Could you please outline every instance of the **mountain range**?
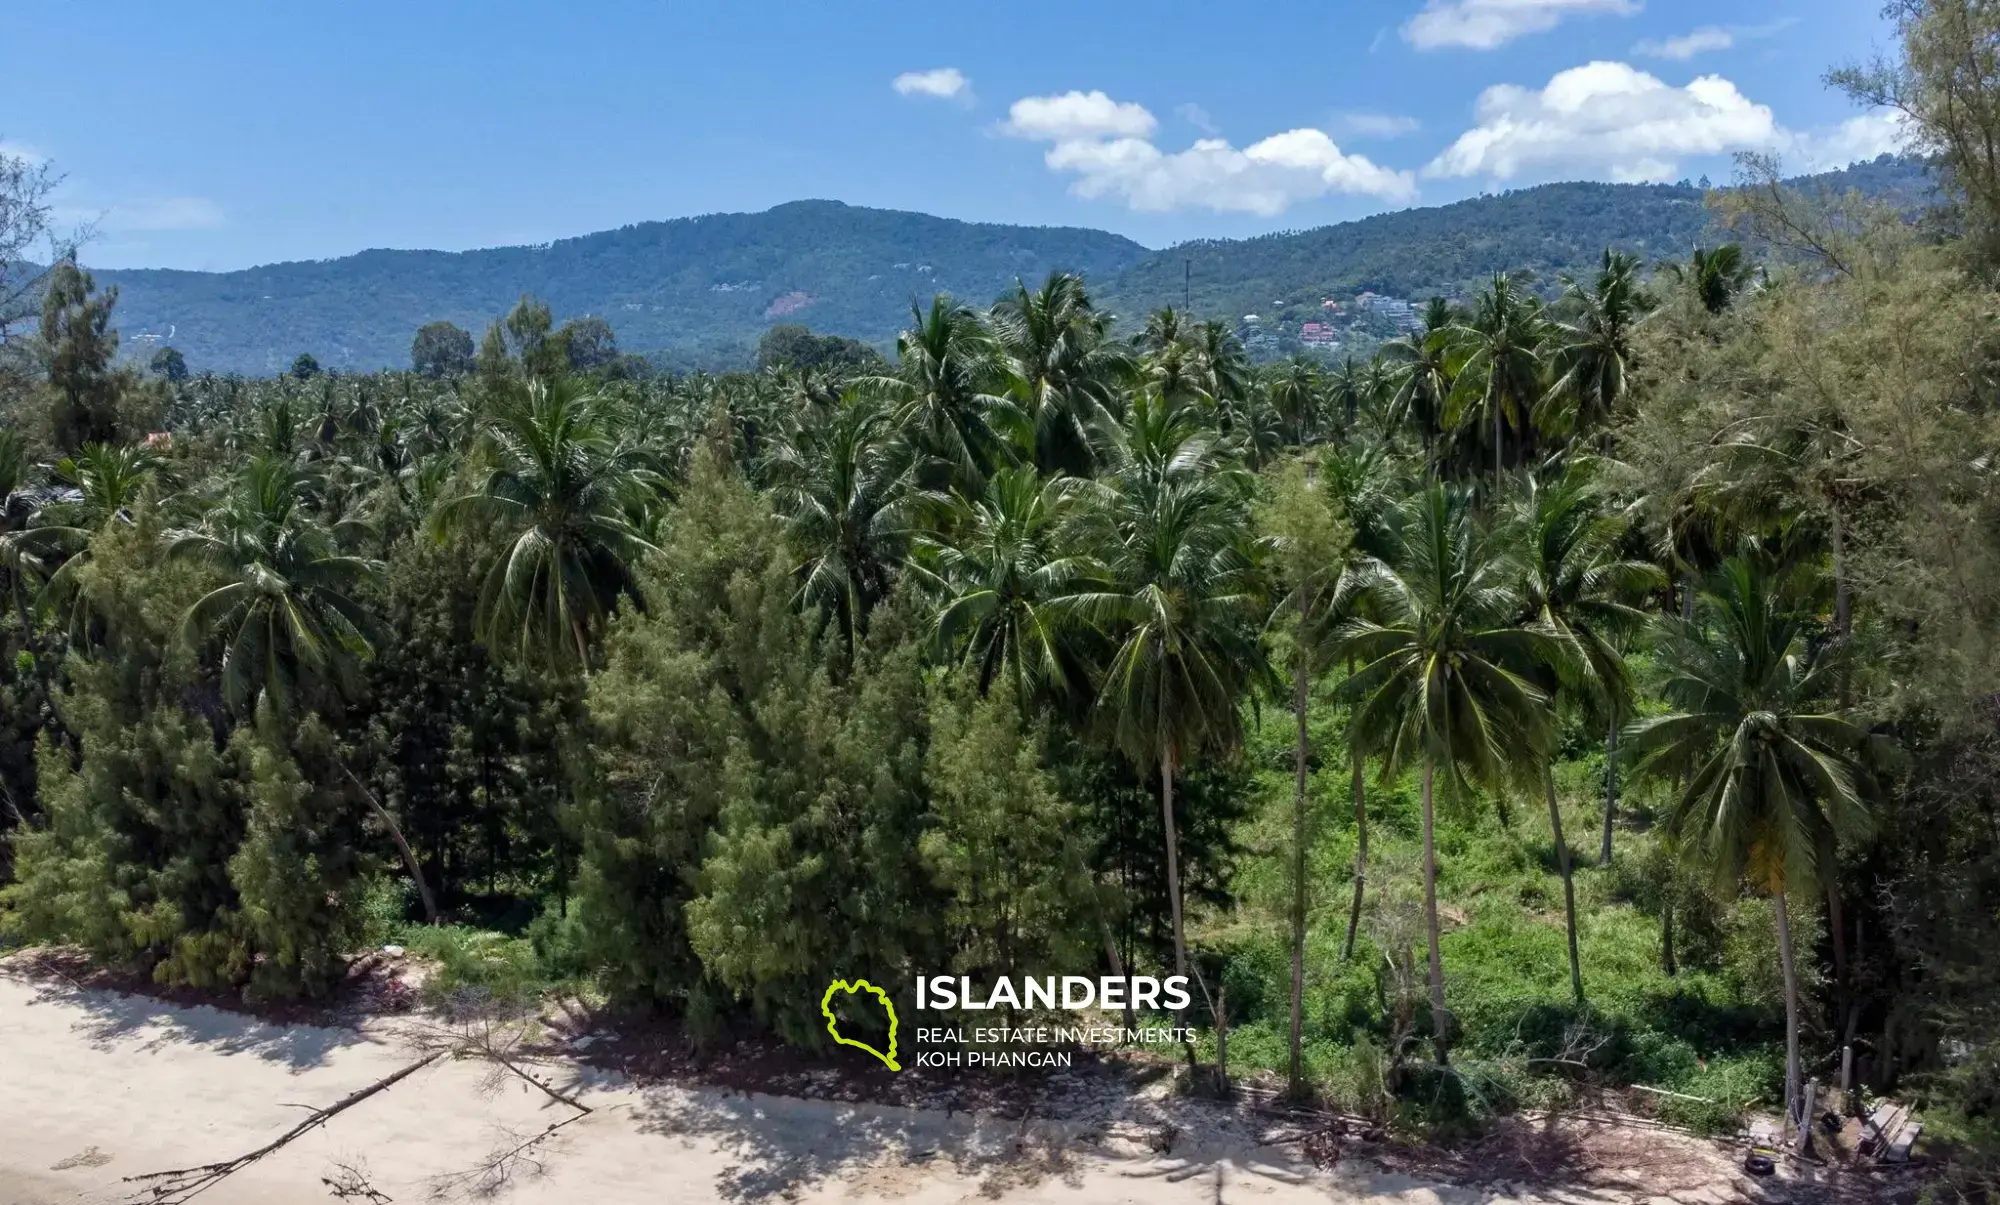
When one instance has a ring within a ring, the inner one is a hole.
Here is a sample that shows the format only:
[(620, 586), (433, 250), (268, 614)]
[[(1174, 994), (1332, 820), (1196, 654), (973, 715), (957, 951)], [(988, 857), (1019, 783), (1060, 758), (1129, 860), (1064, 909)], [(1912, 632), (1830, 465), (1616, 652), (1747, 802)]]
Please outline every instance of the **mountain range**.
[[(117, 323), (135, 352), (163, 341), (179, 348), (194, 371), (270, 373), (307, 351), (326, 366), (361, 371), (406, 365), (416, 327), (443, 318), (477, 334), (527, 292), (545, 299), (560, 319), (596, 313), (611, 322), (622, 350), (646, 354), (671, 367), (736, 367), (750, 362), (757, 339), (775, 323), (798, 323), (886, 348), (909, 320), (911, 304), (941, 291), (984, 306), (1023, 279), (1032, 285), (1055, 269), (1081, 272), (1102, 304), (1127, 322), (1188, 297), (1201, 317), (1261, 313), (1281, 322), (1316, 313), (1321, 297), (1369, 291), (1406, 298), (1463, 294), (1497, 271), (1529, 271), (1543, 279), (1589, 268), (1607, 246), (1655, 259), (1681, 257), (1709, 232), (1703, 191), (1696, 186), (1566, 183), (1530, 188), (1314, 229), (1243, 240), (1205, 240), (1154, 252), (1127, 238), (1098, 230), (984, 224), (821, 201), (796, 201), (756, 214), (721, 214), (645, 223), (545, 244), (458, 252), (373, 250), (335, 259), (276, 264), (223, 273), (134, 269), (95, 271), (99, 283), (120, 288)], [(1812, 180), (1916, 205), (1934, 191), (1921, 161), (1885, 158)]]

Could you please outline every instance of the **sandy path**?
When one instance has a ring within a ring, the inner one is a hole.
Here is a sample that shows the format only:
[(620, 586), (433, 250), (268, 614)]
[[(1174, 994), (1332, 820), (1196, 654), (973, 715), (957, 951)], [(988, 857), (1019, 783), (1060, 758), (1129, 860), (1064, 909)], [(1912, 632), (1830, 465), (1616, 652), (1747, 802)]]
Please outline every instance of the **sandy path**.
[[(693, 1202), (1112, 1203), (1156, 1205), (1370, 1201), (1433, 1205), (1499, 1205), (1505, 1198), (1374, 1174), (1316, 1175), (1267, 1149), (1176, 1149), (1174, 1159), (1155, 1158), (1132, 1136), (1032, 1127), (907, 1110), (674, 1088), (638, 1089), (620, 1079), (559, 1065), (547, 1074), (577, 1088), (596, 1112), (566, 1130), (494, 1197), (508, 1202), (607, 1205)], [(394, 1031), (269, 1027), (209, 1008), (178, 1009), (147, 999), (95, 991), (55, 990), (8, 976), (0, 965), (0, 1205), (110, 1204), (135, 1198), (121, 1177), (231, 1158), (267, 1142), (306, 1116), (296, 1105), (325, 1106), (413, 1061)], [(436, 1177), (475, 1168), (510, 1133), (531, 1134), (569, 1112), (516, 1081), (497, 1092), (483, 1091), (484, 1067), (446, 1061), (429, 1067), (202, 1195), (202, 1205), (319, 1205), (333, 1199), (321, 1181), (341, 1163), (365, 1165), (371, 1185), (400, 1203), (430, 1200)], [(1589, 1192), (1574, 1198), (1608, 1204), (1612, 1197)]]

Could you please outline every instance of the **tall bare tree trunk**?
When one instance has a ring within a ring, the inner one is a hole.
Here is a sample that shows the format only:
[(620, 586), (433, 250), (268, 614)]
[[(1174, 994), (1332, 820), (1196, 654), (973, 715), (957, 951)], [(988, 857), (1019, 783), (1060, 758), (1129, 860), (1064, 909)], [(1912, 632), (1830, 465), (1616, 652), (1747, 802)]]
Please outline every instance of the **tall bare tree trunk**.
[(1664, 973), (1671, 977), (1677, 975), (1677, 964), (1674, 945), (1673, 914), (1673, 900), (1670, 893), (1665, 899), (1662, 906), (1662, 968)]
[[(1306, 1023), (1306, 742), (1306, 705), (1311, 682), (1306, 657), (1300, 652), (1292, 693), (1292, 712), (1298, 721), (1298, 747), (1292, 751), (1292, 924), (1292, 1082), (1290, 1088), (1294, 1097), (1306, 1089), (1304, 1058), (1300, 1052)], [(1306, 618), (1306, 600), (1299, 596), (1300, 626)], [(1304, 626), (1300, 631), (1300, 645), (1304, 645)]]
[(1798, 989), (1795, 958), (1784, 883), (1779, 882), (1772, 894), (1784, 985), (1786, 1017), (1786, 1057), (1785, 1116), (1799, 1121), (1803, 1125), (1810, 1124), (1810, 1119), (1798, 1119), (1793, 1116), (1801, 1094), (1800, 1025)]
[(1599, 865), (1607, 868), (1613, 860), (1613, 833), (1616, 814), (1619, 786), (1617, 772), (1618, 724), (1615, 717), (1610, 723), (1606, 744), (1605, 804)]
[(1563, 884), (1565, 901), (1568, 956), (1574, 996), (1577, 1003), (1583, 1004), (1585, 997), (1580, 971), (1577, 916), (1570, 851), (1564, 833), (1552, 767), (1545, 770), (1544, 779), (1552, 829), (1552, 834)]
[[(1295, 1097), (1303, 1093), (1302, 1038), (1304, 964), (1307, 901), (1306, 866), (1308, 757), (1309, 730), (1308, 725), (1309, 679), (1307, 658), (1302, 652), (1295, 671), (1294, 704), (1296, 723), (1293, 874), (1289, 1074), (1289, 1090)], [(1300, 611), (1303, 622), (1305, 605), (1302, 597)]]
[(1353, 896), (1343, 950), (1343, 960), (1351, 960), (1355, 946), (1359, 919), (1362, 909), (1368, 862), (1368, 835), (1365, 799), (1365, 768), (1363, 759), (1358, 749), (1350, 749), (1352, 768), (1352, 792), (1357, 828), (1357, 849), (1355, 863)]
[(1422, 804), (1425, 907), (1429, 941), (1429, 980), (1436, 1059), (1440, 1066), (1448, 1064), (1448, 1022), (1440, 945), (1441, 935), (1436, 889), (1437, 868), (1435, 847), (1433, 794), (1434, 776), (1434, 757), (1426, 754), (1422, 778)]
[(1187, 973), (1187, 959), (1183, 923), (1182, 895), (1179, 875), (1177, 831), (1173, 803), (1173, 790), (1175, 767), (1173, 753), (1169, 750), (1162, 753), (1160, 767), (1162, 782), (1162, 801), (1172, 928), (1175, 953), (1175, 973), (1184, 977)]

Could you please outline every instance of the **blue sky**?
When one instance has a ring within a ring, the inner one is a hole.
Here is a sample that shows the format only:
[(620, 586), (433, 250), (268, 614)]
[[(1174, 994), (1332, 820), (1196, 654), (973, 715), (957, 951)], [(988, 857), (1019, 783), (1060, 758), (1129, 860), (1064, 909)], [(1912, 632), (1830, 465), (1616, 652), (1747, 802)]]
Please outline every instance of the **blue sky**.
[(821, 197), (977, 220), (1104, 227), (1153, 245), (1298, 228), (1554, 179), (1726, 178), (1734, 149), (1777, 148), (1793, 166), (1838, 164), (1891, 146), (1894, 127), (1821, 87), (1823, 70), (1886, 47), (1879, 0), (1361, 0), (1312, 4), (1070, 3), (1018, 0), (1008, 6), (640, 0), (551, 4), (352, 0), (336, 3), (55, 1), (14, 11), (0, 87), (0, 141), (65, 171), (64, 215), (97, 218), (101, 233), (85, 258), (100, 265), (224, 269), (380, 247), (462, 248), (549, 240), (633, 222)]

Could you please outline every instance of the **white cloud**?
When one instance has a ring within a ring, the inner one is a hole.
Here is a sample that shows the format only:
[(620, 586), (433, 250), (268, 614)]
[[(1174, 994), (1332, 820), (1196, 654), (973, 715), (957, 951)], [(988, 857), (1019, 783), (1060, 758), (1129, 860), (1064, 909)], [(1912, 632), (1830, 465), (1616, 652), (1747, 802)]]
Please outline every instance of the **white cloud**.
[(1697, 29), (1687, 34), (1663, 39), (1646, 39), (1633, 46), (1633, 53), (1638, 56), (1685, 62), (1703, 53), (1732, 49), (1736, 42), (1736, 35), (1731, 29), (1710, 26)]
[(1185, 150), (1169, 153), (1142, 138), (1076, 139), (1058, 141), (1044, 157), (1051, 170), (1076, 175), (1071, 192), (1087, 199), (1115, 199), (1138, 211), (1161, 212), (1192, 208), (1275, 216), (1296, 203), (1338, 193), (1408, 200), (1416, 195), (1412, 175), (1382, 167), (1361, 156), (1344, 154), (1322, 130), (1299, 129), (1272, 136), (1239, 151), (1224, 139), (1204, 138)]
[(1506, 83), (1487, 89), (1476, 104), (1477, 123), (1425, 168), (1426, 177), (1485, 177), (1502, 180), (1564, 172), (1597, 175), (1618, 182), (1666, 181), (1677, 176), (1679, 158), (1749, 149), (1782, 148), (1791, 137), (1777, 123), (1769, 107), (1751, 102), (1726, 78), (1705, 74), (1679, 89), (1625, 63), (1601, 61), (1560, 72), (1539, 92)]
[(1191, 125), (1209, 135), (1219, 134), (1220, 130), (1213, 118), (1202, 106), (1194, 103), (1186, 103), (1177, 107), (1175, 112)]
[(1590, 14), (1636, 15), (1643, 7), (1639, 0), (1428, 0), (1425, 7), (1402, 28), (1404, 39), (1423, 51), (1452, 46), (1490, 51), (1524, 35), (1552, 30), (1568, 16)]
[(955, 66), (922, 71), (907, 72), (896, 76), (891, 85), (898, 94), (906, 96), (924, 96), (945, 99), (970, 99), (970, 80)]
[(226, 222), (224, 211), (214, 201), (197, 197), (162, 197), (136, 199), (101, 208), (70, 205), (59, 205), (54, 216), (61, 225), (91, 225), (108, 234), (205, 230), (221, 228)]
[(1885, 153), (1901, 153), (1908, 148), (1910, 137), (1906, 115), (1893, 110), (1879, 109), (1850, 118), (1833, 128), (1816, 133), (1796, 135), (1788, 148), (1798, 171), (1836, 170), (1864, 160), (1871, 160)]
[(1346, 132), (1357, 137), (1376, 139), (1394, 139), (1414, 133), (1421, 129), (1421, 121), (1409, 116), (1363, 112), (1348, 112), (1339, 115), (1339, 120)]
[(1157, 119), (1140, 104), (1116, 102), (1100, 89), (1089, 92), (1073, 91), (1057, 96), (1029, 97), (1017, 101), (1010, 107), (1009, 119), (1000, 126), (1001, 131), (1011, 136), (1040, 141), (1063, 141), (1100, 138), (1148, 139), (1158, 127)]

